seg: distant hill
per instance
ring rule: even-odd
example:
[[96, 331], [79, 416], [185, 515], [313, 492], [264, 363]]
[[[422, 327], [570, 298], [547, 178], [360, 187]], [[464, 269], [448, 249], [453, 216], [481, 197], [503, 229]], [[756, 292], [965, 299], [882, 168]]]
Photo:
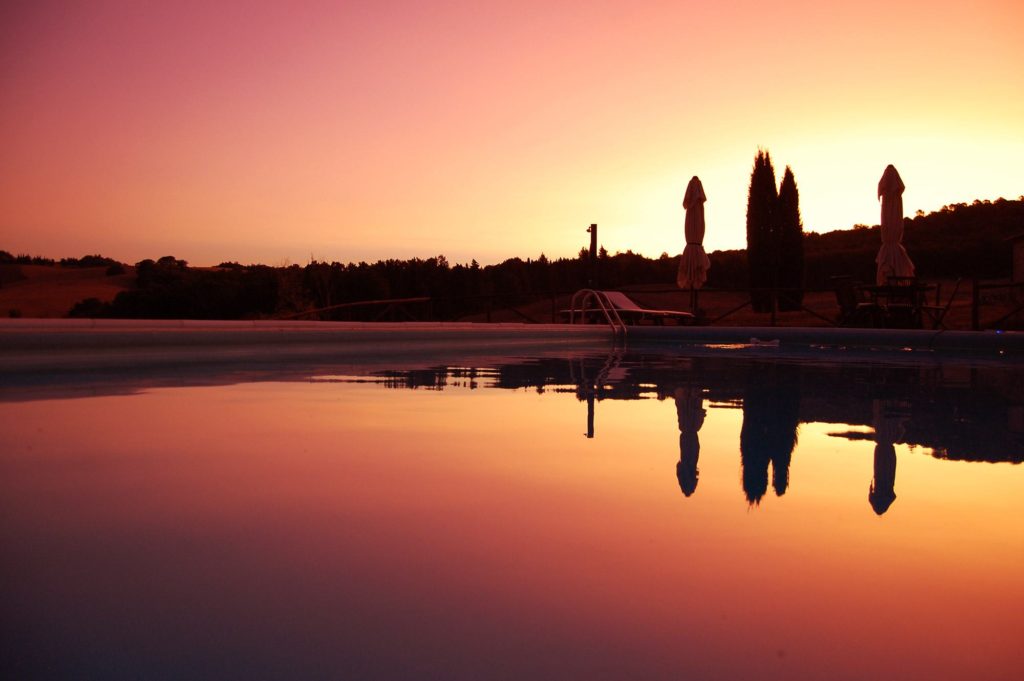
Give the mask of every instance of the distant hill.
[[[1024, 232], [1024, 196], [1017, 200], [978, 201], [945, 206], [939, 211], [905, 220], [904, 245], [921, 276], [932, 278], [964, 276], [991, 280], [1010, 276], [1011, 258], [1008, 239]], [[805, 250], [807, 286], [824, 285], [830, 275], [851, 274], [865, 281], [873, 280], [875, 268], [874, 258], [878, 251], [880, 242], [880, 228], [876, 226], [861, 226], [822, 234], [810, 233], [805, 234]]]

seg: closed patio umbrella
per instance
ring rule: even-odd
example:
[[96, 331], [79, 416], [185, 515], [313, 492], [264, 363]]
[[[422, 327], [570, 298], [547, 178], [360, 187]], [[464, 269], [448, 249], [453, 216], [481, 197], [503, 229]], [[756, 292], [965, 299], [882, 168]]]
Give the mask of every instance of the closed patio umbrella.
[[694, 176], [689, 182], [684, 196], [683, 205], [686, 212], [684, 227], [686, 244], [680, 260], [677, 276], [677, 287], [692, 290], [691, 307], [695, 306], [695, 290], [701, 288], [707, 279], [707, 272], [710, 267], [710, 261], [703, 247], [705, 229], [704, 206], [706, 199], [702, 185], [698, 177]]
[[903, 213], [902, 194], [905, 187], [895, 167], [891, 164], [886, 167], [878, 186], [878, 196], [881, 200], [881, 247], [876, 258], [877, 268], [876, 282], [879, 286], [888, 283], [888, 278], [893, 276], [904, 277], [914, 276], [914, 266], [902, 244], [904, 218]]

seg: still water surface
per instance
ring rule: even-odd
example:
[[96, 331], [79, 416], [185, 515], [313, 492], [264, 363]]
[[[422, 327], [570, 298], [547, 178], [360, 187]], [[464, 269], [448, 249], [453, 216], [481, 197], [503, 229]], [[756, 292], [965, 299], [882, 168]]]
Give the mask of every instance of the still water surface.
[[574, 356], [398, 371], [321, 366], [265, 373], [227, 371], [199, 381], [162, 375], [127, 383], [103, 379], [2, 393], [0, 475], [0, 644], [3, 678], [726, 679], [1020, 678], [1024, 667], [1024, 466], [1024, 370], [1012, 365], [850, 365], [741, 359], [613, 356]]

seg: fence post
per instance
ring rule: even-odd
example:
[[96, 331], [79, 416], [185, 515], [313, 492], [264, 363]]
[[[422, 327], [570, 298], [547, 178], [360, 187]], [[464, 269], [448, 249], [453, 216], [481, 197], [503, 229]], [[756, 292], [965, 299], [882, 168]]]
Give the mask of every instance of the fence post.
[[597, 271], [598, 267], [597, 224], [591, 224], [587, 230], [590, 234], [590, 242], [588, 260], [588, 288], [597, 288], [598, 284], [598, 275]]

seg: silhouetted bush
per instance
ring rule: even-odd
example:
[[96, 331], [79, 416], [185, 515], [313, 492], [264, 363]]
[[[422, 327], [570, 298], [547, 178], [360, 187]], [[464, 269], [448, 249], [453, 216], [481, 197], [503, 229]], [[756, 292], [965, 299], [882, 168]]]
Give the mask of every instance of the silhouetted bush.
[[156, 264], [163, 267], [175, 267], [182, 270], [187, 269], [187, 261], [177, 259], [173, 256], [168, 255], [160, 258], [156, 261]]
[[78, 318], [93, 318], [109, 316], [109, 304], [105, 303], [94, 297], [90, 297], [76, 303], [69, 312], [67, 316]]
[[120, 263], [114, 259], [99, 255], [87, 255], [80, 258], [62, 258], [58, 264], [62, 267], [75, 267], [79, 268], [108, 267], [116, 265], [120, 265]]

